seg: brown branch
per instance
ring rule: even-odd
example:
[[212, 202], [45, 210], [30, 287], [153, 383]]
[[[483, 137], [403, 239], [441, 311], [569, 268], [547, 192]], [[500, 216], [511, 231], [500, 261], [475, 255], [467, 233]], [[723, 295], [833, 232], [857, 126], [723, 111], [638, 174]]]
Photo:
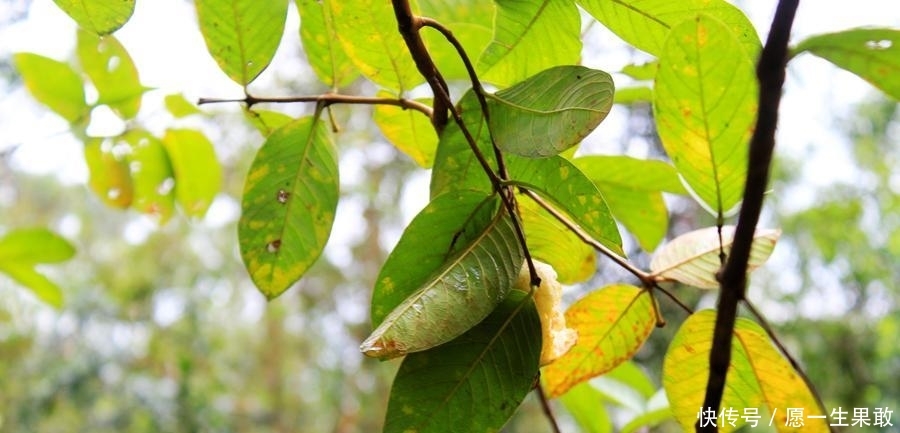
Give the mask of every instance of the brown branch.
[[543, 411], [551, 426], [553, 433], [561, 433], [561, 431], [551, 408], [547, 397], [540, 382], [538, 382], [535, 387], [536, 392]]
[[300, 96], [290, 97], [256, 97], [251, 95], [247, 95], [243, 98], [224, 99], [212, 98], [200, 98], [196, 104], [200, 105], [218, 103], [245, 103], [249, 108], [256, 104], [263, 103], [303, 103], [314, 102], [318, 104], [322, 104], [323, 108], [335, 104], [378, 105], [390, 105], [400, 107], [404, 109], [412, 109], [421, 112], [430, 118], [432, 114], [432, 109], [427, 105], [417, 101], [403, 98], [393, 98], [371, 97], [344, 95], [331, 93], [326, 93], [319, 95]]
[[[748, 169], [743, 198], [731, 252], [723, 268], [718, 275], [721, 289], [709, 362], [709, 374], [705, 396], [701, 411], [710, 408], [718, 412], [724, 390], [727, 370], [731, 360], [732, 338], [739, 302], [745, 298], [747, 269], [753, 238], [760, 214], [768, 181], [770, 166], [774, 147], [779, 107], [784, 80], [787, 57], [787, 47], [795, 14], [799, 0], [779, 0], [768, 38], [760, 56], [756, 72], [759, 85], [759, 101], [756, 126], [749, 147]], [[699, 422], [694, 426], [697, 431], [716, 432], [714, 424], [701, 427]]]

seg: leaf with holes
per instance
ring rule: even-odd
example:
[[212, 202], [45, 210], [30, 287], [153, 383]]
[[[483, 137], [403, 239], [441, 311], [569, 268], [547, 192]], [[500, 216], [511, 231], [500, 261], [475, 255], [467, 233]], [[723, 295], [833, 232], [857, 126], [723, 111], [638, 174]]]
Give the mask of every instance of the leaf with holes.
[[760, 41], [753, 25], [740, 9], [723, 0], [618, 0], [614, 1], [598, 0], [578, 0], [579, 4], [596, 19], [628, 43], [653, 55], [660, 56], [664, 49], [665, 42], [670, 30], [684, 20], [693, 18], [701, 13], [711, 16], [721, 21], [737, 36], [739, 43], [749, 55], [754, 56], [760, 51]]
[[345, 52], [361, 73], [374, 83], [393, 91], [407, 91], [424, 82], [424, 78], [420, 76], [403, 40], [398, 30], [396, 18], [389, 2], [370, 0], [359, 0], [351, 2], [336, 0], [325, 0], [324, 4], [329, 8], [336, 34]]
[[164, 224], [174, 213], [175, 203], [175, 196], [174, 192], [175, 180], [173, 169], [167, 152], [161, 140], [144, 130], [131, 130], [122, 135], [121, 140], [127, 143], [131, 149], [127, 159], [131, 177], [134, 197], [132, 207], [143, 213], [158, 217], [160, 224]]
[[623, 284], [614, 284], [592, 292], [572, 305], [566, 313], [566, 325], [578, 331], [578, 339], [570, 351], [543, 369], [543, 374], [548, 394], [552, 397], [561, 395], [574, 386], [609, 371], [631, 358], [648, 338], [656, 324], [653, 302], [648, 293], [634, 286]]
[[[812, 417], [823, 415], [810, 389], [788, 362], [774, 347], [763, 329], [755, 323], [745, 318], [737, 318], [734, 329], [731, 362], [728, 369], [721, 407], [724, 416], [719, 417], [721, 431], [727, 432], [736, 430], [747, 421], [740, 416], [748, 408], [755, 408], [762, 418], [761, 422], [771, 417], [779, 432], [799, 431], [787, 426], [786, 408], [804, 408], [805, 424], [801, 431], [828, 431], [826, 420]], [[662, 381], [675, 418], [685, 429], [692, 430], [697, 418], [698, 410], [703, 404], [709, 372], [710, 353], [716, 316], [716, 311], [704, 310], [691, 315], [681, 326], [672, 341], [664, 359]]]
[[486, 319], [464, 334], [448, 343], [427, 351], [411, 354], [404, 359], [394, 381], [390, 394], [384, 432], [395, 433], [416, 431], [420, 433], [485, 432], [498, 432], [516, 410], [536, 381], [541, 345], [541, 324], [533, 304], [524, 293], [513, 291]]
[[[381, 358], [391, 358], [429, 349], [454, 339], [470, 329], [488, 316], [513, 288], [524, 259], [524, 252], [518, 240], [510, 216], [501, 206], [485, 227], [466, 244], [454, 252], [410, 295], [390, 312], [359, 348], [365, 355]], [[392, 288], [408, 294], [409, 286]]]
[[89, 116], [89, 109], [85, 97], [84, 85], [78, 74], [67, 64], [46, 57], [31, 53], [16, 53], [13, 58], [15, 66], [22, 78], [25, 86], [34, 98], [71, 123], [81, 120]]
[[793, 51], [793, 55], [809, 52], [861, 77], [893, 98], [900, 100], [900, 50], [900, 30], [883, 28], [862, 28], [815, 36], [801, 41]]
[[4, 235], [0, 240], [0, 272], [5, 274], [18, 283], [29, 289], [40, 299], [48, 304], [58, 308], [62, 305], [62, 290], [52, 281], [35, 269], [35, 265], [42, 264], [59, 263], [70, 259], [75, 253], [75, 248], [65, 239], [55, 233], [43, 228], [31, 228], [14, 230]]
[[[374, 121], [384, 136], [396, 147], [411, 158], [420, 166], [424, 168], [430, 168], [433, 164], [438, 138], [428, 116], [416, 110], [387, 105], [375, 105], [374, 110]], [[377, 93], [379, 97], [397, 97], [389, 92], [381, 91]], [[417, 101], [431, 106], [431, 99], [418, 99]]]
[[491, 95], [486, 95], [490, 114], [490, 126], [495, 142], [501, 150], [528, 157], [542, 157], [555, 155], [577, 144], [593, 130], [607, 115], [612, 107], [614, 88], [612, 78], [605, 72], [580, 66], [559, 66], [544, 70], [514, 86]]
[[748, 145], [755, 122], [757, 102], [757, 85], [752, 61], [730, 29], [716, 19], [706, 15], [700, 15], [693, 19], [686, 20], [673, 28], [660, 55], [660, 66], [656, 76], [653, 105], [658, 131], [664, 147], [682, 177], [691, 188], [702, 205], [714, 215], [727, 213], [741, 200], [746, 172]]
[[102, 36], [114, 32], [125, 24], [134, 12], [135, 0], [118, 0], [114, 1], [104, 0], [54, 0], [58, 7], [71, 17], [81, 27]]
[[140, 82], [137, 69], [124, 46], [113, 36], [106, 36], [102, 38], [93, 33], [79, 29], [77, 37], [77, 55], [83, 69], [90, 79], [98, 93], [97, 104], [105, 104], [125, 119], [130, 119], [136, 116], [140, 108], [142, 96], [147, 89]]
[[301, 19], [300, 36], [304, 51], [311, 67], [319, 79], [329, 88], [336, 89], [348, 85], [358, 77], [359, 73], [339, 42], [334, 20], [329, 6], [321, 0], [295, 0]]
[[277, 130], [270, 135], [258, 152], [247, 175], [242, 200], [242, 214], [238, 224], [238, 237], [242, 258], [251, 278], [261, 292], [269, 299], [279, 296], [303, 275], [320, 255], [330, 234], [338, 201], [339, 187], [337, 156], [324, 125], [317, 118], [304, 117]]
[[226, 75], [240, 85], [245, 86], [254, 80], [270, 63], [279, 45], [284, 29], [288, 6], [288, 0], [259, 1], [255, 0], [197, 0], [195, 4], [200, 28], [209, 52]]
[[174, 188], [175, 198], [186, 214], [190, 216], [200, 217], [204, 215], [221, 188], [222, 180], [222, 168], [217, 158], [212, 144], [199, 130], [185, 129], [168, 129], [161, 140], [170, 159], [175, 182]]
[[[664, 280], [672, 280], [700, 288], [713, 289], [720, 287], [715, 275], [721, 267], [720, 252], [720, 241], [717, 227], [709, 227], [683, 234], [663, 246], [653, 256], [650, 266], [652, 276]], [[770, 256], [781, 233], [778, 229], [757, 229], [752, 244], [748, 272], [762, 265]], [[722, 226], [722, 245], [725, 255], [729, 254], [733, 243], [735, 226]]]
[[498, 0], [493, 40], [484, 51], [478, 61], [477, 68], [482, 79], [502, 87], [506, 87], [553, 66], [579, 63], [582, 45], [580, 36], [581, 30], [580, 17], [577, 7], [571, 2], [564, 0]]
[[134, 187], [127, 156], [129, 151], [127, 144], [116, 144], [112, 139], [96, 138], [88, 138], [84, 144], [84, 155], [89, 174], [88, 185], [106, 206], [124, 209], [130, 206], [134, 197]]

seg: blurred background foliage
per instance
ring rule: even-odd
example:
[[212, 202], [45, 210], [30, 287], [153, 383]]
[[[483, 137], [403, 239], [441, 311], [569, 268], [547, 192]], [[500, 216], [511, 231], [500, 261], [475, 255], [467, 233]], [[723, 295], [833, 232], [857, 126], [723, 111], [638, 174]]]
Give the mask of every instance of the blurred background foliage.
[[[161, 227], [145, 216], [106, 208], [83, 184], [62, 182], [53, 174], [35, 174], [14, 159], [18, 145], [0, 153], [0, 234], [22, 227], [45, 226], [62, 234], [79, 249], [74, 260], [42, 270], [65, 289], [65, 305], [59, 311], [40, 303], [6, 277], [0, 277], [0, 432], [367, 432], [380, 430], [392, 376], [399, 363], [363, 359], [357, 345], [368, 332], [368, 302], [375, 275], [411, 215], [404, 215], [399, 204], [423, 202], [429, 177], [382, 139], [367, 107], [336, 107], [336, 116], [344, 131], [340, 137], [342, 196], [331, 244], [308, 276], [277, 300], [267, 304], [248, 279], [237, 253], [235, 229], [243, 178], [261, 136], [250, 128], [236, 107], [220, 108], [199, 124], [216, 145], [225, 173], [224, 187], [205, 219], [188, 220], [182, 214]], [[774, 258], [755, 275], [750, 295], [806, 370], [828, 406], [900, 409], [900, 313], [900, 116], [897, 102], [872, 96], [845, 114], [835, 112], [832, 127], [844, 136], [850, 159], [841, 163], [854, 180], [838, 183], [809, 172], [803, 153], [779, 154], [765, 224], [785, 230]], [[666, 346], [686, 314], [665, 300], [660, 302], [669, 326], [657, 330], [635, 359], [656, 384]], [[640, 142], [650, 158], [662, 155], [645, 105], [616, 108], [626, 120], [619, 151]], [[669, 196], [670, 237], [713, 222], [687, 200]], [[506, 429], [512, 432], [551, 431], [532, 395]], [[600, 258], [597, 275], [584, 286], [567, 288], [567, 300], [575, 300], [583, 289], [629, 278], [625, 273]], [[714, 295], [673, 286], [672, 290], [690, 306], [713, 306]], [[5, 58], [0, 63], [0, 93], [21, 92], [21, 85]], [[618, 426], [633, 415], [622, 404], [607, 404]], [[285, 92], [311, 93], [309, 83], [294, 81], [280, 83]], [[565, 432], [577, 430], [567, 413], [555, 404]], [[629, 256], [641, 266], [648, 262], [632, 240]], [[362, 87], [348, 92], [374, 93]], [[662, 430], [678, 431], [670, 422]]]

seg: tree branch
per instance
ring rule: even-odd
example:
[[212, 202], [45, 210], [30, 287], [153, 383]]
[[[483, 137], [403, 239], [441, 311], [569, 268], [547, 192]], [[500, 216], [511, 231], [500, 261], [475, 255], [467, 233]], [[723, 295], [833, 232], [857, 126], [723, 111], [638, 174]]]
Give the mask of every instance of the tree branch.
[[325, 93], [327, 94], [290, 97], [256, 97], [251, 95], [247, 95], [243, 98], [224, 99], [212, 98], [200, 98], [196, 104], [200, 105], [218, 103], [230, 103], [241, 102], [246, 104], [248, 108], [260, 103], [302, 103], [314, 102], [325, 107], [335, 104], [380, 105], [389, 105], [396, 106], [406, 109], [412, 109], [421, 112], [430, 118], [432, 114], [432, 109], [427, 105], [417, 101], [403, 98], [391, 98], [358, 96], [344, 95], [332, 93]]
[[[741, 208], [730, 255], [719, 275], [721, 290], [709, 363], [709, 375], [704, 402], [701, 409], [712, 408], [717, 412], [720, 406], [731, 356], [733, 330], [736, 318], [738, 303], [745, 298], [747, 268], [753, 238], [760, 214], [767, 185], [774, 146], [780, 100], [785, 76], [788, 43], [794, 18], [799, 0], [779, 0], [767, 41], [761, 53], [757, 67], [757, 78], [759, 82], [759, 101], [756, 126], [749, 147], [748, 169]], [[714, 424], [701, 427], [699, 422], [694, 426], [697, 431], [716, 432]]]

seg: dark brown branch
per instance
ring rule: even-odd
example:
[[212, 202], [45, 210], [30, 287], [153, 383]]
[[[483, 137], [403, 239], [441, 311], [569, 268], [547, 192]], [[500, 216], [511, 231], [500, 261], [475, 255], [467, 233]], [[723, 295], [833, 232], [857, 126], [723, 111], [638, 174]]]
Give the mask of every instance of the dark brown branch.
[[[757, 77], [759, 84], [759, 101], [756, 125], [749, 147], [748, 169], [743, 198], [731, 252], [719, 276], [721, 289], [709, 362], [709, 375], [705, 397], [701, 410], [711, 408], [717, 412], [723, 395], [727, 371], [731, 358], [733, 330], [739, 302], [745, 298], [747, 269], [752, 242], [761, 211], [768, 180], [775, 139], [779, 107], [784, 80], [787, 57], [787, 47], [794, 18], [799, 0], [779, 0], [766, 43], [761, 53], [757, 68]], [[710, 425], [700, 427], [699, 420], [695, 427], [696, 431], [715, 432], [717, 427]]]
[[321, 104], [325, 107], [336, 104], [377, 105], [390, 105], [400, 107], [406, 109], [412, 109], [421, 112], [430, 118], [433, 110], [427, 105], [414, 100], [399, 98], [393, 98], [371, 97], [344, 95], [331, 93], [326, 94], [290, 97], [256, 97], [251, 95], [247, 95], [243, 98], [226, 99], [208, 98], [200, 98], [196, 104], [200, 105], [218, 103], [245, 103], [249, 108], [256, 104], [263, 103], [306, 103], [313, 102]]
[[547, 397], [540, 382], [538, 382], [535, 387], [535, 390], [542, 408], [542, 410], [550, 423], [553, 433], [561, 433], [561, 431], [551, 408]]
[[419, 72], [425, 78], [435, 96], [433, 114], [431, 118], [434, 127], [440, 136], [448, 120], [448, 112], [452, 106], [452, 102], [438, 98], [438, 93], [445, 93], [449, 95], [449, 88], [429, 54], [418, 30], [423, 26], [420, 18], [413, 14], [407, 0], [392, 0], [393, 8], [398, 25], [398, 29], [403, 38]]

